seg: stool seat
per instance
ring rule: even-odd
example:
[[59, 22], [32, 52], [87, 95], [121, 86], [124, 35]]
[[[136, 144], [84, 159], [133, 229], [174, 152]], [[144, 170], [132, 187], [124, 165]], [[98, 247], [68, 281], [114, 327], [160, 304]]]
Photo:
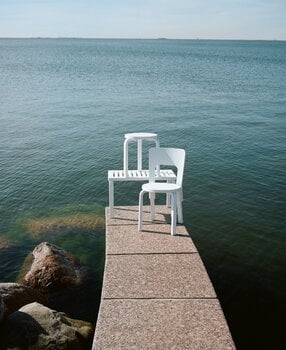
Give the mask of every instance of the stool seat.
[[128, 140], [135, 140], [133, 141], [140, 140], [146, 140], [150, 139], [152, 142], [155, 138], [156, 140], [158, 136], [156, 133], [145, 133], [140, 132], [142, 133], [128, 133], [124, 135], [125, 139]]
[[142, 170], [142, 141], [150, 141], [155, 143], [157, 148], [158, 146], [159, 148], [159, 142], [157, 133], [139, 132], [137, 133], [128, 133], [124, 135], [123, 156], [123, 169], [125, 173], [125, 177], [129, 176], [128, 175], [128, 148], [129, 142], [133, 142], [133, 141], [137, 142], [137, 166], [136, 170]]

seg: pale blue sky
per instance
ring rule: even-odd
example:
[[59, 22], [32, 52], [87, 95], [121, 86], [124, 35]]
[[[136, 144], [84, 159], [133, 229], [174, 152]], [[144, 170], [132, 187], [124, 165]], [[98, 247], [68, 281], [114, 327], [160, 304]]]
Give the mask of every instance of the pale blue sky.
[[0, 0], [0, 37], [84, 37], [107, 38], [156, 38], [160, 37], [175, 38], [245, 39], [269, 39], [286, 40], [286, 0], [116, 0]]

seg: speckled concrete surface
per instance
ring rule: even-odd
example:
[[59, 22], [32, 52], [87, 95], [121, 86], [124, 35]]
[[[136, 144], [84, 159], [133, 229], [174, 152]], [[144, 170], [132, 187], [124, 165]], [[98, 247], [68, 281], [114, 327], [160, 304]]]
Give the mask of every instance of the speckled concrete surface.
[[127, 255], [107, 256], [104, 275], [103, 298], [198, 298], [202, 297], [209, 298], [215, 298], [216, 296], [206, 271], [198, 254], [146, 254], [141, 255]]
[[133, 349], [164, 349], [226, 350], [235, 348], [229, 329], [219, 302], [198, 252], [191, 238], [183, 225], [177, 225], [177, 236], [170, 236], [170, 209], [165, 206], [157, 206], [156, 222], [151, 222], [149, 216], [149, 207], [144, 207], [144, 221], [142, 234], [137, 232], [137, 223], [138, 207], [132, 207], [115, 207], [115, 218], [109, 218], [108, 208], [106, 212], [106, 259], [101, 303], [92, 350]]
[[164, 350], [171, 349], [178, 350], [184, 349], [201, 350], [205, 349], [212, 350], [220, 350], [235, 349], [233, 342], [225, 322], [224, 316], [219, 303], [217, 299], [203, 300], [197, 300], [189, 299], [187, 300], [103, 300], [101, 306], [99, 320], [96, 329], [94, 345], [93, 350], [112, 349], [151, 349]]
[[115, 227], [113, 226], [107, 226], [106, 239], [106, 254], [129, 254], [152, 253], [181, 253], [198, 252], [184, 226], [178, 226], [176, 236], [170, 236], [170, 225], [166, 224], [162, 224], [160, 225], [146, 225], [147, 230], [139, 233], [137, 230], [137, 225], [130, 226], [124, 225]]

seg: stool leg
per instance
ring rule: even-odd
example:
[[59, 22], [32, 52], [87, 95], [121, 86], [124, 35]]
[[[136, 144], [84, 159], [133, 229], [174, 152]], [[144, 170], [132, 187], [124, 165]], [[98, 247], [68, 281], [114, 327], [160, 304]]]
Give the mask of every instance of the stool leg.
[[129, 140], [127, 138], [124, 142], [123, 151], [123, 162], [124, 176], [127, 177], [128, 175], [128, 144]]
[[142, 169], [142, 141], [143, 140], [139, 139], [137, 141], [137, 169], [141, 171]]
[[109, 181], [109, 214], [110, 218], [113, 218], [114, 216], [114, 186], [113, 181]]
[[[158, 163], [156, 166], [156, 170], [157, 176], [160, 176], [160, 166]], [[154, 138], [156, 148], [159, 148], [160, 146], [160, 144], [158, 138], [156, 138], [155, 140]]]

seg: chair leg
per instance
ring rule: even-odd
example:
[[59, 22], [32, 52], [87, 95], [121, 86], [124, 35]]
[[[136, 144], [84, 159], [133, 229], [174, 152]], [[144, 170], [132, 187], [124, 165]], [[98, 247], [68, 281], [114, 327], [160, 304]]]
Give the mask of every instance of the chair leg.
[[150, 192], [149, 194], [150, 202], [150, 215], [151, 221], [155, 220], [155, 193]]
[[[168, 193], [166, 195], [166, 205], [167, 207], [171, 207], [171, 195], [172, 194]], [[175, 183], [175, 181], [171, 180], [167, 180], [167, 183]]]
[[183, 224], [183, 219], [182, 202], [182, 198], [180, 190], [178, 193], [177, 191], [177, 207], [178, 219], [178, 223]]
[[139, 203], [138, 220], [138, 230], [139, 232], [142, 231], [142, 221], [143, 205], [143, 196], [145, 192], [142, 190], [139, 195]]
[[171, 217], [171, 235], [176, 235], [176, 231], [177, 215], [177, 198], [176, 192], [172, 192], [172, 200]]

